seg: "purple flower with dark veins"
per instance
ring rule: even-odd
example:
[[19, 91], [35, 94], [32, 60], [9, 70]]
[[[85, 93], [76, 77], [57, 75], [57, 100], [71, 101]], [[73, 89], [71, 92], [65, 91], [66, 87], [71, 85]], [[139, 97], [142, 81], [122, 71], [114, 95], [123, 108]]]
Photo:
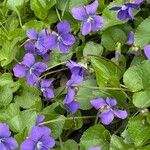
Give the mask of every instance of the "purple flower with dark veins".
[[146, 56], [148, 59], [149, 61], [150, 59], [150, 43], [148, 46], [147, 44], [144, 48], [144, 52]]
[[16, 140], [15, 139], [11, 137], [11, 133], [7, 124], [3, 123], [1, 123], [0, 126], [0, 150], [14, 150], [18, 148], [18, 144]]
[[34, 126], [31, 131], [30, 135], [29, 136], [21, 145], [21, 150], [49, 150], [49, 149], [54, 147], [55, 145], [55, 141], [51, 136], [51, 130], [48, 128], [42, 128], [38, 126]]
[[40, 53], [45, 54], [51, 47], [52, 43], [49, 42], [50, 38], [48, 34], [47, 34], [45, 29], [41, 30], [38, 35], [34, 29], [30, 29], [27, 31], [27, 35], [29, 39], [35, 42], [35, 46], [39, 51]]
[[66, 104], [67, 113], [68, 111], [69, 113], [74, 114], [76, 111], [77, 113], [77, 111], [80, 107], [80, 106], [79, 102], [78, 102], [74, 100], [75, 101], [73, 101], [70, 103]]
[[28, 84], [33, 85], [35, 84], [38, 79], [39, 76], [48, 68], [47, 64], [40, 62], [35, 62], [35, 58], [33, 54], [29, 53], [27, 53], [24, 57], [22, 62], [21, 63], [16, 65], [13, 69], [14, 75], [19, 78], [25, 77], [27, 81]]
[[126, 43], [129, 45], [132, 45], [134, 41], [134, 32], [132, 30], [129, 34], [128, 38]]
[[123, 20], [128, 20], [126, 19], [133, 20], [134, 19], [133, 10], [133, 9], [138, 10], [140, 9], [139, 5], [135, 3], [126, 3], [122, 6], [116, 6], [111, 8], [110, 10], [117, 11], [118, 11], [118, 16], [117, 14], [118, 19]]
[[83, 80], [86, 73], [86, 69], [85, 66], [81, 65], [83, 64], [77, 63], [75, 62], [70, 60], [66, 65], [71, 71], [71, 75], [72, 74], [70, 79], [67, 83], [68, 86], [72, 85], [76, 85], [81, 83]]
[[47, 52], [45, 53], [40, 52], [39, 49], [36, 48], [33, 42], [30, 41], [28, 42], [24, 45], [24, 47], [27, 53], [31, 53], [36, 57], [38, 55], [43, 58], [44, 61], [47, 62], [50, 60], [50, 57], [48, 53]]
[[98, 99], [94, 99], [90, 101], [91, 105], [97, 110], [101, 109], [101, 113], [99, 115], [100, 119], [101, 117], [101, 122], [106, 125], [108, 125], [113, 121], [114, 117], [120, 118], [121, 119], [125, 119], [127, 116], [127, 112], [123, 110], [114, 109], [114, 108], [117, 104], [116, 100], [114, 99], [108, 98], [107, 97], [105, 101], [103, 98], [96, 98]]
[[37, 117], [36, 122], [36, 126], [38, 126], [45, 118], [45, 116], [43, 115], [41, 115]]
[[52, 86], [52, 84], [53, 80], [47, 79], [43, 79], [45, 80], [41, 80], [38, 86], [38, 89], [39, 87], [42, 93], [43, 93], [43, 97], [50, 99], [54, 98], [55, 97], [54, 92]]
[[101, 150], [101, 148], [97, 146], [95, 147], [91, 147], [87, 149], [89, 150]]
[[50, 49], [54, 49], [58, 47], [59, 45], [60, 50], [64, 53], [66, 53], [71, 46], [75, 43], [75, 37], [69, 32], [71, 32], [71, 28], [69, 22], [65, 20], [60, 22], [57, 25], [57, 34], [51, 34], [49, 35], [50, 39], [49, 37], [49, 43], [50, 41], [51, 45]]
[[82, 25], [81, 30], [83, 35], [88, 35], [91, 31], [96, 32], [100, 30], [104, 25], [104, 20], [102, 16], [101, 16], [96, 15], [96, 13], [98, 6], [98, 1], [96, 0], [94, 2], [86, 6], [76, 7], [78, 8], [73, 8], [71, 11], [74, 18], [80, 21], [82, 21]]

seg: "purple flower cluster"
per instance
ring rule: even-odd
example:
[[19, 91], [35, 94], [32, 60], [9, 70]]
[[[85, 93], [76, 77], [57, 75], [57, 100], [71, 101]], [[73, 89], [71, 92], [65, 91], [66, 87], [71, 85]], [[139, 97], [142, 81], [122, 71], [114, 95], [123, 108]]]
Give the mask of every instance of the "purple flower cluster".
[[49, 149], [54, 147], [55, 145], [55, 141], [51, 136], [51, 131], [48, 127], [44, 126], [40, 126], [39, 124], [43, 121], [45, 117], [43, 116], [39, 116], [37, 119], [36, 124], [37, 125], [33, 127], [30, 133], [29, 137], [27, 137], [27, 138], [21, 145], [21, 150], [49, 150]]
[[98, 6], [98, 1], [96, 0], [94, 2], [86, 6], [76, 7], [78, 8], [73, 8], [71, 11], [74, 18], [80, 21], [82, 21], [82, 23], [81, 30], [83, 35], [86, 35], [90, 33], [91, 31], [96, 32], [101, 29], [104, 25], [104, 20], [102, 16], [100, 16], [96, 15], [96, 13]]
[[101, 148], [97, 146], [95, 147], [91, 147], [87, 149], [89, 150], [101, 150]]
[[0, 150], [14, 150], [18, 148], [18, 144], [16, 140], [15, 139], [11, 137], [11, 133], [7, 124], [3, 123], [1, 123], [0, 126]]
[[86, 75], [86, 71], [85, 67], [80, 64], [73, 61], [69, 61], [66, 65], [71, 71], [71, 75], [72, 74], [70, 79], [67, 83], [67, 94], [63, 102], [64, 103], [66, 107], [68, 112], [72, 114], [73, 114], [78, 110], [80, 106], [79, 102], [75, 101], [76, 90], [75, 86], [76, 86], [81, 83], [84, 79], [85, 73]]
[[134, 19], [133, 10], [133, 9], [138, 10], [140, 9], [139, 4], [135, 3], [126, 3], [122, 6], [116, 6], [111, 8], [110, 10], [117, 11], [118, 11], [118, 14], [117, 15], [118, 19], [123, 20], [128, 20], [126, 19], [130, 20]]
[[127, 116], [127, 112], [123, 110], [114, 109], [114, 108], [117, 104], [117, 101], [114, 99], [110, 98], [106, 98], [106, 100], [105, 100], [102, 98], [96, 98], [98, 99], [94, 99], [90, 101], [92, 106], [97, 110], [99, 110], [100, 114], [99, 112], [99, 116], [101, 120], [101, 121], [103, 124], [108, 125], [113, 121], [114, 117], [117, 117], [121, 119], [125, 119]]

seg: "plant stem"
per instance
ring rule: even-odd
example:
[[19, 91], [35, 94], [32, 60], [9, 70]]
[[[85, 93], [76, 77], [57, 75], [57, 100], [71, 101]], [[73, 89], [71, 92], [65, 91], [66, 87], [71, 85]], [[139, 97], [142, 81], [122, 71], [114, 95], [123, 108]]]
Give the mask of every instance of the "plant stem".
[[[69, 117], [65, 119], [65, 120], [69, 120], [78, 119], [91, 119], [96, 117], [94, 116], [83, 116], [81, 117]], [[59, 121], [63, 121], [64, 119], [54, 119], [52, 120], [40, 123], [39, 125], [43, 125], [56, 122]]]
[[59, 21], [61, 21], [61, 19], [58, 9], [56, 7], [57, 18], [58, 16]]

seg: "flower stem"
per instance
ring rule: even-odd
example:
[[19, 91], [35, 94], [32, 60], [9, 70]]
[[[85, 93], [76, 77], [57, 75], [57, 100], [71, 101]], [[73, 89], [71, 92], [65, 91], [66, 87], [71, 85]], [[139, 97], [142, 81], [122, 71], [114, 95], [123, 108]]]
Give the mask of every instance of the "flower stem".
[[[94, 116], [83, 116], [81, 117], [71, 117], [65, 118], [66, 121], [67, 120], [80, 119], [91, 119], [96, 117]], [[56, 122], [61, 121], [65, 120], [64, 119], [58, 119], [54, 119], [52, 120], [40, 123], [39, 125], [43, 125]]]

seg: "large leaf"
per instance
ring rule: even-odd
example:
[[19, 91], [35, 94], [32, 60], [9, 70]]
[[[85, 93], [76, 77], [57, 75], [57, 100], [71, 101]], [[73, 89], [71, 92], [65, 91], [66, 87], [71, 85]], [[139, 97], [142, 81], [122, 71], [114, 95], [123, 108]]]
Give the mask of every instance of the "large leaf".
[[56, 3], [56, 0], [43, 0], [45, 1], [41, 0], [30, 0], [30, 6], [32, 10], [33, 10], [35, 15], [40, 19], [45, 19], [47, 17], [48, 13], [48, 12], [52, 6], [53, 7]]
[[115, 50], [118, 42], [124, 44], [126, 39], [127, 38], [125, 32], [120, 28], [116, 27], [112, 27], [108, 29], [103, 32], [102, 35], [101, 43], [107, 50], [111, 50], [111, 51]]
[[75, 7], [83, 6], [83, 5], [87, 4], [88, 0], [70, 0], [69, 5], [70, 10], [71, 9]]
[[137, 45], [141, 47], [142, 48], [147, 44], [150, 42], [150, 26], [149, 28], [150, 21], [150, 17], [146, 19], [138, 26], [138, 27], [135, 33], [135, 42], [134, 40], [135, 45]]
[[148, 125], [145, 121], [145, 118], [142, 116], [137, 116], [134, 118], [130, 119], [129, 123], [128, 124], [128, 130], [131, 137], [134, 142], [134, 143], [136, 147], [143, 146], [149, 139], [150, 141], [150, 128], [149, 123]]
[[108, 139], [109, 141], [110, 135], [109, 133], [102, 125], [98, 124], [96, 125], [95, 125], [86, 130], [83, 134], [80, 140], [80, 142], [81, 150], [86, 150], [91, 147], [98, 146], [100, 147], [104, 150], [108, 150], [109, 146]]
[[120, 68], [115, 64], [109, 60], [104, 59], [100, 58], [93, 58], [91, 61], [95, 71], [96, 75], [97, 84], [101, 87], [105, 87], [105, 86], [107, 87], [112, 86], [116, 87], [118, 86], [120, 82], [119, 82], [122, 76], [122, 72]]
[[146, 60], [148, 61], [143, 61], [142, 63], [131, 67], [126, 71], [124, 75], [123, 80], [125, 84], [128, 88], [130, 91], [134, 92], [133, 97], [133, 102], [135, 106], [141, 108], [150, 106], [150, 61]]
[[103, 47], [99, 44], [92, 42], [87, 42], [83, 50], [83, 56], [93, 55], [97, 55], [98, 56], [102, 55], [103, 51]]
[[125, 143], [124, 142], [122, 138], [115, 135], [112, 135], [110, 145], [110, 149], [108, 150], [133, 150], [135, 149], [131, 146]]

